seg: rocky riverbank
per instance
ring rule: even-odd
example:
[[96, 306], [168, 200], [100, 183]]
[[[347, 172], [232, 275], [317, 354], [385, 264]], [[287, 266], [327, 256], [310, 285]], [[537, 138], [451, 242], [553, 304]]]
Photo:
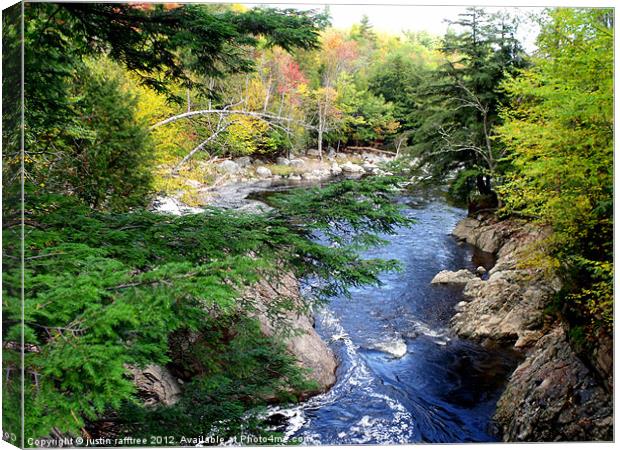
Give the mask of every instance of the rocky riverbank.
[[[251, 303], [254, 314], [260, 325], [261, 332], [266, 336], [282, 340], [288, 350], [295, 358], [300, 367], [306, 371], [308, 379], [315, 385], [302, 392], [295, 392], [299, 397], [304, 398], [326, 391], [336, 382], [335, 373], [338, 363], [334, 354], [319, 336], [314, 328], [313, 314], [304, 307], [299, 281], [290, 273], [284, 273], [276, 279], [263, 280], [248, 288], [243, 296], [244, 303]], [[128, 371], [132, 376], [140, 397], [147, 406], [175, 404], [181, 397], [183, 389], [183, 381], [175, 375], [174, 360], [176, 351], [186, 352], [200, 340], [200, 336], [194, 333], [181, 333], [173, 338], [174, 343], [171, 347], [172, 364], [168, 367], [150, 365], [143, 368], [128, 366]], [[272, 190], [277, 183], [277, 179], [251, 180], [235, 180], [219, 186], [206, 186], [210, 195], [204, 197], [200, 207], [208, 206], [247, 211], [256, 211], [269, 208], [265, 203], [248, 198], [249, 195]], [[186, 205], [181, 201], [178, 193], [173, 197], [161, 197], [152, 204], [153, 211], [178, 215], [197, 213], [203, 208]], [[271, 304], [286, 297], [295, 304], [298, 310], [281, 311], [277, 318], [269, 312]]]
[[[282, 340], [288, 350], [296, 359], [300, 367], [306, 370], [308, 379], [315, 385], [302, 392], [295, 392], [299, 397], [303, 398], [326, 391], [336, 382], [335, 373], [338, 364], [334, 354], [319, 336], [314, 328], [314, 321], [311, 312], [304, 309], [298, 280], [291, 273], [284, 273], [278, 280], [262, 281], [248, 289], [244, 296], [244, 302], [253, 304], [254, 316], [259, 322], [262, 333], [266, 336]], [[175, 376], [174, 364], [176, 352], [187, 353], [202, 337], [195, 333], [179, 333], [172, 338], [171, 355], [173, 361], [171, 368], [154, 365], [149, 365], [144, 368], [128, 367], [138, 391], [139, 396], [147, 406], [162, 405], [173, 405], [181, 398], [183, 381]], [[279, 318], [269, 313], [269, 305], [284, 297], [290, 299], [299, 307], [299, 311], [284, 311]]]
[[590, 358], [583, 358], [571, 347], [568, 326], [564, 321], [549, 313], [549, 308], [561, 285], [559, 277], [539, 269], [528, 268], [523, 263], [529, 253], [542, 243], [549, 231], [533, 225], [508, 221], [498, 221], [491, 215], [464, 218], [453, 231], [455, 237], [496, 256], [495, 265], [486, 273], [442, 272], [435, 278], [434, 283], [448, 283], [463, 286], [464, 301], [457, 304], [457, 312], [451, 320], [452, 329], [461, 337], [476, 341], [484, 345], [509, 347], [521, 354], [522, 361], [511, 376], [503, 394], [498, 402], [495, 418], [504, 441], [580, 441], [613, 439], [612, 341], [604, 336]]

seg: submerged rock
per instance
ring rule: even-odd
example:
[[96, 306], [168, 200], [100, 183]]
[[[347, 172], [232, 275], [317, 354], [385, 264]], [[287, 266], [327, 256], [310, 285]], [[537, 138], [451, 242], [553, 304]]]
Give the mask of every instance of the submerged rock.
[[396, 338], [390, 339], [373, 342], [369, 345], [370, 348], [386, 353], [395, 358], [401, 358], [407, 354], [407, 345], [405, 341], [399, 335]]

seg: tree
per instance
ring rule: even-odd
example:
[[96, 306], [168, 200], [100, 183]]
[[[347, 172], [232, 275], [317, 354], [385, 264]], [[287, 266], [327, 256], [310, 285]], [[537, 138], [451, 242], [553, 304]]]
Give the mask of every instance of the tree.
[[449, 31], [444, 38], [443, 49], [447, 61], [436, 71], [429, 74], [428, 81], [420, 86], [420, 124], [413, 137], [414, 143], [413, 152], [422, 158], [422, 162], [430, 165], [435, 176], [443, 178], [456, 171], [456, 185], [465, 187], [461, 192], [467, 195], [475, 188], [481, 197], [480, 202], [490, 206], [497, 205], [493, 184], [501, 174], [500, 162], [505, 155], [503, 144], [494, 138], [494, 127], [500, 123], [499, 111], [504, 95], [498, 88], [505, 74], [513, 73], [525, 63], [520, 45], [515, 36], [515, 23], [503, 15], [486, 13], [482, 9], [470, 8], [456, 21], [451, 23], [465, 30], [458, 34]]
[[[291, 358], [273, 353], [283, 349], [255, 334], [256, 324], [243, 320], [257, 306], [242, 297], [245, 290], [261, 279], [275, 282], [285, 269], [299, 278], [312, 277], [325, 280], [314, 298], [304, 298], [307, 304], [299, 305], [286, 298], [277, 299], [278, 307], [286, 309], [305, 308], [334, 294], [347, 294], [349, 287], [378, 282], [379, 273], [396, 268], [396, 262], [361, 258], [358, 249], [382, 242], [375, 234], [390, 233], [411, 221], [401, 215], [389, 196], [400, 180], [393, 178], [378, 178], [364, 182], [346, 181], [323, 188], [302, 189], [272, 199], [273, 211], [261, 215], [210, 209], [201, 214], [178, 217], [143, 211], [121, 214], [95, 211], [73, 197], [51, 194], [38, 194], [27, 186], [33, 201], [26, 205], [25, 289], [24, 328], [21, 323], [22, 305], [18, 280], [22, 277], [21, 257], [10, 257], [4, 262], [3, 322], [4, 326], [4, 407], [18, 405], [23, 391], [25, 402], [25, 437], [46, 436], [54, 426], [60, 432], [79, 433], [86, 424], [110, 410], [118, 411], [125, 402], [137, 402], [134, 385], [126, 375], [126, 365], [169, 364], [168, 344], [174, 333], [199, 333], [211, 338], [195, 362], [205, 367], [222, 368], [222, 364], [236, 364], [221, 371], [205, 371], [193, 381], [184, 411], [196, 414], [188, 423], [202, 425], [192, 433], [198, 434], [222, 427], [221, 419], [235, 419], [228, 425], [233, 428], [243, 421], [245, 409], [265, 403], [264, 394], [283, 394], [302, 379], [291, 367]], [[216, 407], [204, 422], [204, 404], [196, 412], [190, 407], [195, 397], [206, 399]], [[26, 345], [24, 392], [19, 378], [21, 359], [20, 337], [23, 331]], [[5, 430], [19, 430], [20, 416], [5, 413]], [[5, 255], [15, 255], [20, 241], [4, 240]], [[312, 238], [319, 229], [328, 241], [319, 243]], [[245, 334], [218, 337], [218, 333], [246, 330]], [[234, 417], [222, 416], [231, 406], [238, 412]], [[257, 373], [242, 378], [241, 374], [249, 367]], [[266, 384], [256, 384], [257, 380], [271, 380]], [[268, 371], [279, 368], [281, 376]], [[274, 357], [266, 367], [265, 357]], [[250, 356], [246, 349], [255, 344]], [[226, 397], [210, 397], [218, 393]]]
[[131, 83], [125, 78], [121, 69], [109, 61], [97, 60], [88, 62], [86, 66], [77, 76], [71, 90], [73, 97], [77, 99], [73, 106], [81, 124], [80, 137], [76, 137], [62, 159], [57, 163], [59, 170], [63, 172], [67, 190], [71, 191], [94, 209], [124, 210], [137, 205], [144, 205], [151, 187], [151, 163], [153, 156], [153, 148], [149, 133], [148, 124], [136, 118], [136, 97], [131, 90]]
[[342, 113], [336, 105], [338, 94], [336, 88], [337, 81], [341, 74], [352, 71], [356, 65], [358, 54], [357, 43], [353, 40], [347, 39], [343, 33], [332, 31], [325, 34], [322, 38], [322, 45], [321, 50], [317, 55], [318, 71], [314, 89], [304, 90], [306, 99], [306, 110], [310, 116], [309, 122], [315, 125], [317, 133], [317, 146], [320, 157], [322, 160], [324, 135], [334, 129], [342, 117]]
[[343, 74], [338, 81], [338, 107], [343, 113], [343, 118], [338, 135], [345, 142], [357, 145], [364, 144], [377, 145], [394, 136], [399, 127], [399, 123], [395, 119], [393, 113], [394, 108], [392, 104], [385, 102], [383, 98], [375, 95], [369, 90], [358, 87], [355, 80], [348, 74]]
[[562, 267], [562, 273], [566, 274], [568, 307], [586, 318], [586, 325], [611, 329], [613, 321], [613, 69], [613, 11], [606, 9], [583, 9], [560, 8], [547, 11], [537, 42], [539, 50], [533, 61], [533, 66], [505, 82], [503, 88], [510, 98], [510, 106], [503, 110], [504, 123], [499, 129], [499, 136], [510, 151], [512, 172], [501, 190], [508, 213], [519, 214], [552, 226], [554, 233], [540, 258], [553, 268]]
[[[80, 186], [68, 186], [59, 162], [75, 160], [75, 142], [85, 143], [94, 136], [81, 122], [80, 99], [72, 89], [77, 84], [83, 83], [86, 59], [103, 53], [133, 74], [138, 83], [163, 94], [173, 101], [186, 102], [186, 90], [193, 89], [197, 95], [212, 96], [211, 80], [237, 73], [246, 73], [255, 69], [249, 49], [258, 46], [260, 36], [266, 46], [315, 48], [324, 17], [310, 12], [258, 8], [243, 12], [211, 5], [162, 5], [35, 3], [25, 5], [25, 29], [24, 44], [30, 50], [25, 54], [26, 124], [26, 175], [37, 185], [45, 185], [47, 189], [77, 191]], [[127, 192], [120, 186], [111, 193]], [[145, 149], [133, 149], [138, 153], [145, 153]]]

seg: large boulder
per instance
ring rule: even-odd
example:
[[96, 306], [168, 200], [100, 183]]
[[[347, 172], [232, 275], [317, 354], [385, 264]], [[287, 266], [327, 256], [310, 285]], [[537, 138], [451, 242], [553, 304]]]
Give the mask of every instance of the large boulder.
[[264, 166], [260, 166], [256, 168], [256, 174], [261, 178], [268, 178], [272, 176], [272, 173], [270, 169]]
[[294, 158], [296, 159], [292, 159], [289, 161], [289, 165], [293, 167], [302, 167], [306, 164], [304, 160], [299, 158]]
[[132, 376], [133, 380], [138, 392], [138, 397], [143, 401], [146, 406], [165, 405], [169, 406], [175, 404], [179, 399], [181, 395], [181, 386], [175, 377], [169, 372], [167, 368], [156, 365], [149, 365], [143, 368], [128, 365], [127, 369]]
[[290, 165], [290, 161], [288, 158], [282, 157], [278, 157], [276, 160], [276, 164], [281, 165], [287, 166]]
[[456, 237], [467, 242], [472, 245], [477, 247], [481, 250], [488, 253], [496, 253], [500, 248], [507, 237], [508, 227], [499, 226], [495, 224], [485, 224], [481, 221], [470, 217], [466, 217], [459, 222], [452, 233]]
[[564, 329], [560, 326], [556, 326], [537, 342], [531, 353], [517, 368], [512, 375], [505, 391], [498, 402], [495, 419], [502, 428], [504, 441], [586, 441], [597, 440], [611, 441], [613, 437], [613, 407], [611, 394], [601, 387], [590, 371], [577, 356], [570, 346]]
[[529, 268], [522, 268], [520, 262], [525, 258], [531, 247], [544, 237], [545, 233], [534, 227], [524, 226], [518, 231], [505, 223], [485, 225], [471, 219], [465, 219], [458, 224], [455, 232], [473, 242], [490, 243], [479, 236], [494, 236], [495, 242], [486, 248], [494, 250], [498, 259], [485, 280], [475, 277], [465, 284], [464, 297], [468, 303], [451, 320], [452, 328], [462, 337], [482, 342], [497, 342], [523, 349], [530, 345], [543, 326], [547, 307], [561, 287], [559, 279], [540, 270]]
[[341, 174], [343, 170], [342, 169], [337, 162], [333, 162], [330, 168], [330, 173], [333, 175], [339, 175]]
[[507, 345], [513, 345], [518, 348], [523, 347], [530, 343], [534, 333], [543, 329], [546, 308], [555, 294], [555, 290], [540, 278], [525, 270], [506, 270], [491, 274], [488, 280], [473, 279], [465, 284], [464, 297], [468, 303], [452, 318], [451, 325], [459, 336], [483, 343], [501, 343]]
[[242, 157], [237, 158], [233, 161], [237, 164], [242, 168], [244, 168], [249, 166], [252, 164], [252, 160], [251, 157], [247, 156], [244, 156]]
[[505, 441], [568, 441], [611, 440], [613, 436], [612, 384], [611, 379], [612, 354], [611, 345], [605, 344], [598, 346], [591, 355], [580, 355], [588, 364], [584, 363], [571, 347], [565, 327], [546, 312], [561, 286], [559, 278], [540, 269], [528, 267], [525, 262], [533, 250], [543, 246], [550, 230], [539, 226], [509, 221], [496, 222], [479, 217], [463, 219], [453, 232], [456, 236], [474, 245], [482, 246], [496, 254], [497, 259], [486, 280], [475, 278], [465, 284], [463, 301], [456, 306], [457, 313], [451, 320], [452, 329], [461, 337], [471, 339], [484, 344], [510, 346], [524, 358], [512, 375], [503, 394], [498, 403], [495, 420]]
[[455, 272], [447, 270], [442, 270], [432, 279], [431, 284], [444, 284], [464, 286], [469, 282], [478, 278], [473, 273], [466, 269], [463, 269]]
[[347, 173], [362, 173], [364, 172], [364, 168], [362, 166], [355, 164], [351, 162], [346, 162], [340, 166], [343, 171]]
[[367, 173], [373, 173], [379, 169], [374, 163], [367, 162], [363, 164], [362, 167]]
[[[336, 382], [335, 372], [337, 367], [337, 361], [334, 354], [316, 332], [313, 325], [313, 319], [310, 313], [302, 308], [303, 301], [300, 293], [298, 280], [290, 273], [284, 273], [278, 280], [260, 281], [247, 291], [246, 298], [253, 302], [256, 310], [255, 316], [259, 320], [262, 331], [265, 335], [283, 339], [288, 350], [297, 360], [300, 366], [310, 371], [309, 377], [316, 382], [318, 388], [297, 394], [306, 396], [326, 391]], [[290, 298], [298, 307], [298, 311], [288, 311], [284, 313], [284, 317], [276, 318], [267, 313], [271, 303], [283, 298]]]
[[241, 166], [237, 163], [233, 161], [229, 160], [226, 160], [220, 163], [219, 163], [217, 167], [220, 172], [222, 172], [230, 174], [234, 174], [238, 173], [241, 169]]

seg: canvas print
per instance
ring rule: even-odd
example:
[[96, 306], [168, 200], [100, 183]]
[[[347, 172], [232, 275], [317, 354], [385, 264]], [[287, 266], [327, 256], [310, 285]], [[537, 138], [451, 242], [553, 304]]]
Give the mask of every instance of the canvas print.
[[2, 139], [3, 263], [2, 318], [2, 430], [4, 442], [17, 447], [153, 447], [240, 446], [592, 441], [613, 441], [613, 156], [614, 8], [198, 3], [25, 2], [3, 9]]

